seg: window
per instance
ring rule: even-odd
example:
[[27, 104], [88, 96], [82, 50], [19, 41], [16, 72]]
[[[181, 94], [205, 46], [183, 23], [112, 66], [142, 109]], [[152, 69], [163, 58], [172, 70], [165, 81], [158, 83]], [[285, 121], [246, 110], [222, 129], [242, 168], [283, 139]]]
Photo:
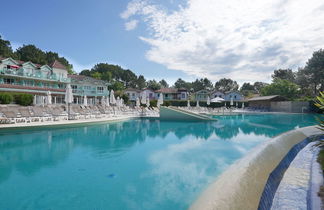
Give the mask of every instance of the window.
[[4, 83], [7, 84], [14, 84], [14, 79], [6, 78], [4, 78]]
[[135, 97], [135, 93], [132, 93], [132, 97]]
[[168, 94], [165, 94], [166, 99], [168, 96]]
[[77, 89], [77, 85], [71, 85], [71, 87], [73, 90]]
[[103, 93], [104, 87], [97, 87], [97, 91], [100, 93]]
[[89, 86], [84, 86], [84, 89], [87, 90], [91, 90], [91, 87]]
[[181, 98], [185, 98], [185, 93], [182, 93], [181, 96]]
[[237, 96], [235, 94], [234, 98], [236, 99]]

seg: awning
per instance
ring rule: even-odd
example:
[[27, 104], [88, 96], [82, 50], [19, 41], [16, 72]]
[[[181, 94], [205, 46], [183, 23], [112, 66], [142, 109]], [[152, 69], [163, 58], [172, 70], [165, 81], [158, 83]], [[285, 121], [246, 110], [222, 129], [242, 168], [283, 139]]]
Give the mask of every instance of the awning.
[[21, 68], [19, 66], [15, 65], [9, 65], [10, 68], [18, 68], [16, 69]]

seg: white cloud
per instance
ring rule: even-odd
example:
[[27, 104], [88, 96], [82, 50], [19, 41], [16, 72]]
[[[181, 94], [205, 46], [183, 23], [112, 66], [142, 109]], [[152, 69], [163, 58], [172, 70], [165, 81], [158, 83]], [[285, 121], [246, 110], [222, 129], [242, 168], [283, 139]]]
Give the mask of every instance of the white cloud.
[[13, 51], [16, 51], [18, 48], [23, 46], [23, 44], [16, 42], [11, 41], [11, 46]]
[[89, 70], [97, 63], [86, 64], [82, 64], [77, 61], [74, 59], [73, 59], [70, 57], [62, 55], [64, 57], [73, 65], [73, 70], [78, 73], [79, 73], [83, 70], [87, 69]]
[[128, 31], [133, 30], [137, 27], [138, 21], [139, 20], [132, 20], [125, 23], [125, 29]]
[[269, 79], [270, 73], [277, 68], [295, 68], [299, 66], [303, 66], [313, 51], [323, 48], [324, 21], [324, 2], [320, 0], [265, 0], [261, 1], [251, 0], [187, 0], [185, 6], [180, 6], [175, 10], [169, 10], [160, 4], [145, 0], [134, 0], [128, 4], [127, 8], [120, 16], [126, 20], [135, 16], [145, 22], [150, 35], [139, 38], [149, 44], [151, 48], [147, 52], [146, 56], [148, 60], [165, 65], [168, 69], [180, 70], [190, 75], [209, 78], [215, 80], [225, 77], [229, 77], [238, 81], [253, 81]]

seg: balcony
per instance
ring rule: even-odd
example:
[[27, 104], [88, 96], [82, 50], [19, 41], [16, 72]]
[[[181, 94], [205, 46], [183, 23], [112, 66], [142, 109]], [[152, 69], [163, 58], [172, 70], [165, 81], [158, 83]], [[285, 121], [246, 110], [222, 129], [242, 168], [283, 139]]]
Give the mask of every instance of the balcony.
[[21, 68], [16, 70], [14, 69], [10, 69], [2, 68], [4, 69], [0, 69], [0, 75], [5, 75], [17, 77], [22, 78], [41, 80], [52, 81], [67, 83], [70, 83], [72, 79], [68, 78], [61, 78], [56, 75], [57, 74], [45, 75], [41, 73], [41, 72], [33, 74], [27, 73], [26, 74], [23, 68]]

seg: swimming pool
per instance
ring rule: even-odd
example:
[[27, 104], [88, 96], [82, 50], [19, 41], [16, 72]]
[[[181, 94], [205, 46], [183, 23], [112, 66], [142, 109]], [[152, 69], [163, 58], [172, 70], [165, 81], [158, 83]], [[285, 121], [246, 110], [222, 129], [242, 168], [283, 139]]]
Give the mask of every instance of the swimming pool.
[[210, 183], [232, 163], [243, 156], [252, 148], [278, 134], [296, 128], [316, 124], [315, 115], [299, 114], [276, 114], [252, 115], [244, 114], [231, 116], [218, 116], [218, 122], [172, 122], [144, 119], [139, 119], [120, 122], [71, 127], [6, 130], [0, 131], [0, 209], [97, 209], [187, 209], [204, 188]]

